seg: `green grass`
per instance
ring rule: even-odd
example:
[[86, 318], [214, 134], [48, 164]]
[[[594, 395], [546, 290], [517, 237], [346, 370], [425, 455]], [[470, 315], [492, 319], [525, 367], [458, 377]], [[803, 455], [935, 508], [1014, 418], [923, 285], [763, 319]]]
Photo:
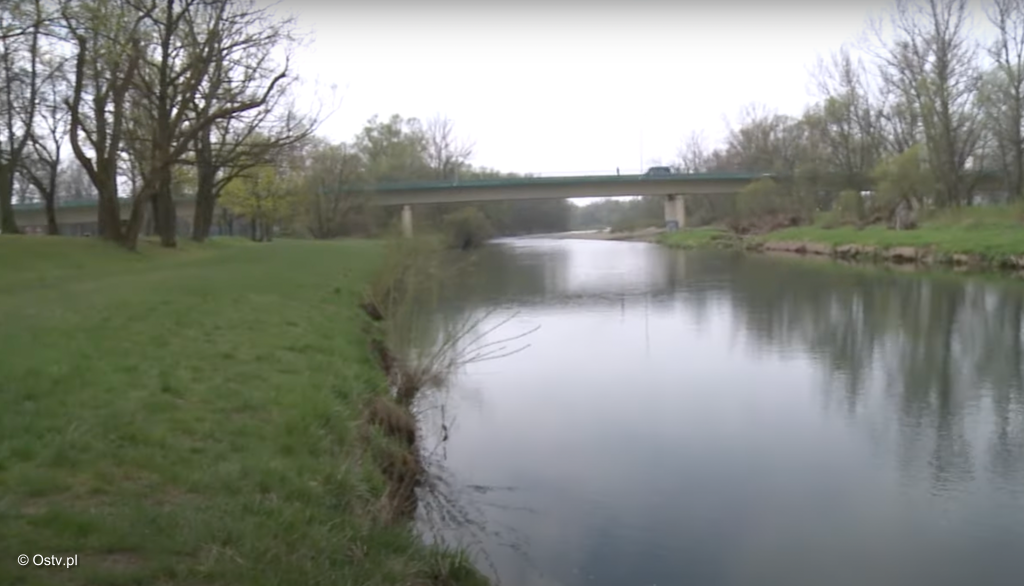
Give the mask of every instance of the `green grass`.
[[[827, 213], [819, 215], [813, 225], [784, 229], [757, 236], [745, 237], [749, 241], [796, 241], [826, 243], [833, 246], [852, 244], [878, 247], [882, 249], [905, 246], [930, 249], [943, 254], [976, 254], [992, 260], [1024, 254], [1024, 207], [1015, 205], [977, 207], [937, 211], [926, 218], [917, 229], [898, 231], [881, 226], [871, 226], [861, 229], [852, 226], [826, 227], [835, 220]], [[735, 248], [741, 241], [723, 228], [708, 227], [683, 230], [663, 235], [660, 241], [666, 245], [678, 248], [716, 247], [721, 248]]]
[[826, 243], [832, 245], [852, 244], [876, 246], [882, 248], [905, 246], [928, 248], [944, 253], [977, 254], [992, 258], [1024, 254], [1024, 225], [1021, 208], [1016, 206], [990, 206], [939, 211], [923, 221], [918, 229], [897, 231], [880, 226], [870, 226], [860, 230], [855, 227], [824, 228], [820, 225], [792, 228], [772, 232], [761, 237], [764, 241], [802, 241]]
[[[259, 244], [228, 240], [164, 251], [149, 243], [133, 255], [93, 239], [0, 236], [0, 528], [0, 584], [163, 584], [167, 585], [466, 584], [480, 580], [462, 556], [426, 548], [405, 523], [388, 523], [379, 447], [392, 442], [378, 433], [361, 434], [364, 405], [385, 392], [383, 376], [373, 364], [361, 328], [365, 319], [356, 308], [360, 292], [381, 261], [382, 247], [372, 242], [279, 242]], [[21, 554], [79, 555], [77, 568], [18, 567], [14, 559]]]
[[708, 247], [725, 248], [735, 248], [740, 240], [726, 229], [715, 227], [701, 227], [699, 228], [690, 228], [677, 231], [663, 233], [659, 238], [659, 242], [667, 246], [674, 248], [687, 249]]

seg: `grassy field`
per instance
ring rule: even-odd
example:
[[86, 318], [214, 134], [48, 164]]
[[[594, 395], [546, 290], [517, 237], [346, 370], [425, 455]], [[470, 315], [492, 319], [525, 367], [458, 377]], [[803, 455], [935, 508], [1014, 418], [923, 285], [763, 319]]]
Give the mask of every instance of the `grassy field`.
[[[169, 251], [147, 244], [136, 255], [87, 239], [0, 236], [0, 584], [310, 585], [315, 584], [390, 585], [467, 584], [480, 581], [462, 556], [426, 549], [403, 522], [391, 522], [379, 456], [391, 440], [363, 426], [365, 406], [385, 394], [385, 380], [371, 359], [357, 306], [359, 294], [380, 260], [381, 247], [373, 243], [274, 242], [268, 245], [226, 240]], [[77, 567], [51, 568], [16, 565], [16, 555], [78, 555]]]

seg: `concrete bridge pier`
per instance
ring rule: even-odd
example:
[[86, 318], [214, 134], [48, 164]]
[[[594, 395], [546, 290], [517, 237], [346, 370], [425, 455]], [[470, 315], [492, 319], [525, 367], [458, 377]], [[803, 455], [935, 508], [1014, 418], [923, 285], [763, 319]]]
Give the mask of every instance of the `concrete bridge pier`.
[[665, 224], [668, 231], [674, 231], [685, 227], [685, 205], [684, 196], [680, 194], [670, 195], [665, 196], [664, 208]]
[[411, 204], [402, 206], [401, 215], [401, 227], [402, 235], [407, 238], [411, 238], [413, 235], [413, 221]]

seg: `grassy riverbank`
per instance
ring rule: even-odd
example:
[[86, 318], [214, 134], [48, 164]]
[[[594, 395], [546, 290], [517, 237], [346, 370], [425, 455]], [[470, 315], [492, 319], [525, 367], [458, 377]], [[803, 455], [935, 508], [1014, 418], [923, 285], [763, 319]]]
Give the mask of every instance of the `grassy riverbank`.
[[658, 240], [661, 244], [674, 248], [684, 249], [705, 248], [737, 248], [741, 243], [741, 239], [726, 229], [717, 227], [702, 227], [698, 228], [690, 228], [672, 232], [664, 232]]
[[[225, 240], [169, 252], [147, 244], [133, 255], [88, 239], [0, 237], [0, 518], [1, 584], [247, 584], [346, 584], [379, 585], [475, 584], [481, 580], [463, 557], [425, 548], [388, 501], [387, 464], [398, 443], [367, 423], [367, 407], [385, 401], [385, 378], [373, 361], [363, 327], [367, 319], [358, 309], [360, 293], [381, 261], [382, 247], [372, 242], [277, 242], [261, 245]], [[14, 557], [21, 554], [78, 555], [77, 568], [18, 567]]]
[[971, 264], [997, 267], [1024, 268], [1024, 209], [1017, 206], [993, 206], [940, 211], [925, 219], [917, 229], [896, 231], [882, 226], [869, 226], [861, 229], [853, 226], [827, 227], [824, 221], [813, 225], [783, 229], [760, 235], [740, 238], [723, 229], [707, 228], [687, 230], [665, 235], [661, 242], [671, 247], [686, 248], [712, 246], [785, 251], [857, 258], [923, 262], [929, 264]]

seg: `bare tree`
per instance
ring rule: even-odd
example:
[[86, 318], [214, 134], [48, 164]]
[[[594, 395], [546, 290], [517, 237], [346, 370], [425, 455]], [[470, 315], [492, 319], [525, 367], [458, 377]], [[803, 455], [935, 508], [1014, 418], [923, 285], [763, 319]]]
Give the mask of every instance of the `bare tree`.
[[56, 215], [56, 206], [58, 181], [61, 164], [62, 148], [70, 126], [70, 113], [65, 104], [68, 96], [68, 90], [63, 69], [64, 64], [63, 60], [51, 52], [44, 61], [46, 65], [46, 75], [40, 92], [38, 110], [38, 122], [30, 138], [30, 142], [32, 149], [31, 156], [26, 156], [22, 162], [22, 172], [26, 179], [36, 189], [44, 203], [48, 234], [55, 235], [59, 233]]
[[706, 140], [703, 131], [692, 131], [684, 144], [679, 150], [677, 154], [677, 166], [679, 171], [685, 173], [698, 173], [707, 171], [710, 158]]
[[[260, 28], [272, 14], [271, 8], [259, 6], [255, 0], [161, 0], [152, 4], [138, 0], [128, 0], [143, 17], [147, 34], [155, 40], [133, 87], [133, 99], [152, 115], [143, 133], [146, 151], [139, 154], [141, 182], [134, 198], [125, 240], [132, 247], [140, 232], [146, 204], [151, 204], [154, 226], [163, 247], [176, 247], [176, 212], [172, 194], [173, 166], [182, 162], [185, 155], [205, 131], [216, 123], [262, 107], [271, 99], [280, 84], [291, 75], [287, 55], [282, 65], [273, 61], [273, 46], [250, 46], [235, 55], [227, 55], [220, 40], [227, 38], [244, 45], [253, 35], [261, 35]], [[237, 86], [228, 87], [218, 100], [198, 113], [194, 106], [211, 73], [222, 60], [239, 63], [238, 74], [255, 72], [257, 81], [244, 87], [241, 92]]]
[[730, 126], [725, 152], [725, 162], [730, 169], [736, 170], [792, 173], [796, 167], [802, 128], [797, 120], [777, 113], [767, 107], [751, 104], [744, 108], [741, 112], [738, 126]]
[[970, 15], [967, 0], [928, 0], [920, 5], [908, 0], [897, 0], [890, 22], [894, 39], [886, 39], [877, 22], [874, 31], [885, 47], [879, 54], [886, 81], [899, 92], [903, 108], [911, 104], [920, 119], [928, 160], [938, 182], [937, 202], [941, 205], [958, 205], [969, 203], [976, 179], [966, 168], [978, 144], [980, 136], [980, 122], [975, 100], [979, 79], [976, 48], [968, 29]]
[[75, 61], [71, 96], [67, 101], [70, 118], [69, 140], [76, 158], [86, 171], [96, 189], [98, 198], [98, 227], [100, 237], [132, 247], [135, 243], [126, 241], [122, 227], [118, 191], [118, 169], [127, 118], [128, 95], [142, 57], [140, 30], [142, 15], [135, 12], [122, 0], [97, 1], [92, 3], [62, 0], [62, 15], [74, 45]]
[[347, 221], [353, 212], [365, 203], [362, 199], [351, 194], [348, 188], [360, 178], [362, 171], [362, 162], [357, 152], [347, 144], [330, 144], [317, 139], [305, 153], [302, 187], [303, 195], [301, 204], [305, 213], [306, 225], [312, 236], [319, 239], [339, 237], [345, 233]]
[[428, 120], [424, 129], [427, 145], [426, 158], [437, 179], [444, 180], [455, 179], [459, 170], [465, 166], [473, 153], [473, 144], [459, 140], [455, 134], [453, 122], [445, 116], [439, 114]]
[[888, 155], [897, 155], [906, 151], [924, 141], [920, 111], [917, 97], [910, 84], [906, 83], [883, 65], [879, 72], [881, 82], [878, 95], [879, 103], [878, 114], [882, 137], [885, 145], [884, 150]]
[[256, 166], [269, 163], [281, 151], [297, 145], [313, 136], [320, 119], [319, 112], [304, 116], [295, 113], [294, 109], [282, 110], [275, 97], [262, 108], [253, 112], [251, 116], [240, 116], [220, 121], [203, 131], [196, 140], [194, 148], [194, 164], [197, 172], [196, 201], [192, 232], [192, 239], [200, 243], [208, 237], [218, 199], [226, 186], [234, 179]]
[[0, 76], [2, 80], [0, 87], [0, 175], [0, 233], [15, 233], [19, 231], [14, 214], [13, 204], [16, 176], [21, 167], [26, 148], [33, 133], [40, 83], [41, 39], [46, 22], [49, 17], [40, 0], [29, 2], [0, 2]]
[[995, 70], [987, 79], [980, 96], [986, 117], [987, 127], [998, 152], [1002, 169], [1006, 175], [1006, 188], [1011, 197], [1020, 197], [1024, 192], [1024, 4], [1019, 0], [994, 0], [987, 11], [990, 22], [998, 29], [998, 36], [987, 52], [995, 64]]
[[810, 114], [815, 137], [820, 138], [823, 149], [813, 153], [823, 159], [828, 171], [840, 175], [845, 188], [862, 189], [881, 154], [880, 130], [871, 104], [863, 64], [854, 58], [848, 46], [844, 46], [828, 60], [820, 58], [812, 75], [822, 101]]
[[[279, 151], [298, 144], [312, 136], [322, 119], [323, 107], [318, 107], [302, 115], [289, 96], [297, 77], [289, 75], [279, 81], [260, 106], [214, 122], [199, 132], [192, 147], [197, 178], [192, 234], [192, 240], [203, 241], [208, 237], [217, 201], [226, 186], [234, 179], [256, 166], [269, 163]], [[211, 54], [216, 56], [203, 83], [199, 87], [193, 105], [196, 118], [200, 119], [221, 107], [237, 102], [245, 96], [260, 92], [279, 73], [271, 55], [282, 47], [287, 53], [297, 42], [295, 20], [290, 18], [274, 18], [271, 13], [259, 10], [250, 5], [232, 14], [235, 26], [223, 27], [220, 34], [212, 38]]]
[[69, 201], [98, 200], [96, 189], [84, 167], [83, 168], [73, 156], [69, 158], [62, 158], [59, 166], [56, 191], [56, 201]]

